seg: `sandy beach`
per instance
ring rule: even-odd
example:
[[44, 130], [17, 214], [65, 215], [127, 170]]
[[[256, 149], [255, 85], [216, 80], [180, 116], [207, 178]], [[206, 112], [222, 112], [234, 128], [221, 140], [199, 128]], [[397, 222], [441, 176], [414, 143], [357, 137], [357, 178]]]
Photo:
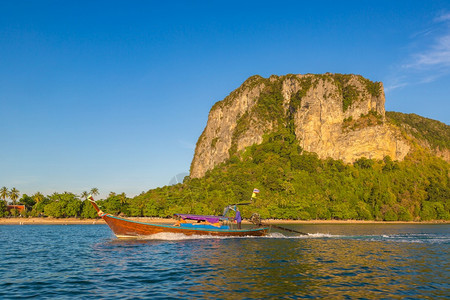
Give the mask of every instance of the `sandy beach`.
[[[102, 224], [106, 224], [103, 219], [88, 219], [66, 218], [0, 218], [0, 225], [83, 225]], [[269, 224], [448, 224], [450, 222], [442, 220], [418, 222], [392, 221], [376, 221], [354, 220], [280, 220], [271, 219], [267, 220], [263, 220], [264, 223]], [[130, 217], [126, 219], [140, 222], [162, 224], [170, 224], [174, 223], [174, 219], [137, 217]], [[251, 223], [243, 219], [243, 224], [249, 224]]]

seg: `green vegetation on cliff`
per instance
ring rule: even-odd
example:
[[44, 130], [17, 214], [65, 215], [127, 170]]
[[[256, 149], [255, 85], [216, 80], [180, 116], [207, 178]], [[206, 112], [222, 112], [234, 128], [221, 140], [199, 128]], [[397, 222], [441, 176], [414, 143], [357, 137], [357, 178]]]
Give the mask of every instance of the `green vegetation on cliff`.
[[414, 114], [406, 114], [398, 112], [386, 112], [386, 117], [394, 124], [404, 129], [409, 134], [420, 140], [427, 141], [429, 145], [433, 148], [440, 147], [441, 150], [446, 149], [450, 149], [450, 126], [438, 121], [430, 119]]
[[381, 125], [383, 117], [377, 112], [373, 110], [372, 110], [367, 114], [361, 114], [359, 118], [355, 120], [351, 117], [344, 119], [342, 125], [344, 130], [354, 130], [367, 127], [370, 126]]

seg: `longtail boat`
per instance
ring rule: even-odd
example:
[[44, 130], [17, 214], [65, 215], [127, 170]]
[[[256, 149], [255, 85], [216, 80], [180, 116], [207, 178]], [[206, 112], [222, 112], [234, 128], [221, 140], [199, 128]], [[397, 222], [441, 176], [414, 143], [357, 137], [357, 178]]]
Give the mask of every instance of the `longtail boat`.
[[228, 218], [224, 216], [209, 216], [186, 214], [175, 214], [176, 223], [172, 225], [148, 223], [130, 220], [112, 215], [104, 212], [99, 208], [92, 196], [89, 196], [88, 199], [94, 207], [100, 217], [106, 222], [117, 238], [135, 238], [149, 236], [160, 233], [181, 233], [185, 235], [198, 235], [221, 236], [239, 237], [248, 236], [265, 236], [268, 232], [270, 227], [260, 227], [244, 229], [239, 229], [235, 228]]

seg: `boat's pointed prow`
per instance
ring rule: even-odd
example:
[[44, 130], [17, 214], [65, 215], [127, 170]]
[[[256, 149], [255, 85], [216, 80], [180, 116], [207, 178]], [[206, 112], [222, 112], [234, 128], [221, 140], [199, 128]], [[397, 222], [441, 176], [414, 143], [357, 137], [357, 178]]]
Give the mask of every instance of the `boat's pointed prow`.
[[98, 214], [101, 211], [97, 204], [96, 203], [92, 195], [89, 195], [87, 198], [91, 203], [97, 212]]

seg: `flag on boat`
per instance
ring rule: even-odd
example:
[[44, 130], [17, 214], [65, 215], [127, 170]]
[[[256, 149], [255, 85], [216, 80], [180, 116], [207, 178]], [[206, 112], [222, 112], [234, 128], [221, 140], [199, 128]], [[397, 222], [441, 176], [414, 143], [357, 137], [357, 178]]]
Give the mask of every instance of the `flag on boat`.
[[256, 197], [256, 194], [260, 192], [258, 189], [254, 188], [253, 192], [251, 197], [254, 198]]

